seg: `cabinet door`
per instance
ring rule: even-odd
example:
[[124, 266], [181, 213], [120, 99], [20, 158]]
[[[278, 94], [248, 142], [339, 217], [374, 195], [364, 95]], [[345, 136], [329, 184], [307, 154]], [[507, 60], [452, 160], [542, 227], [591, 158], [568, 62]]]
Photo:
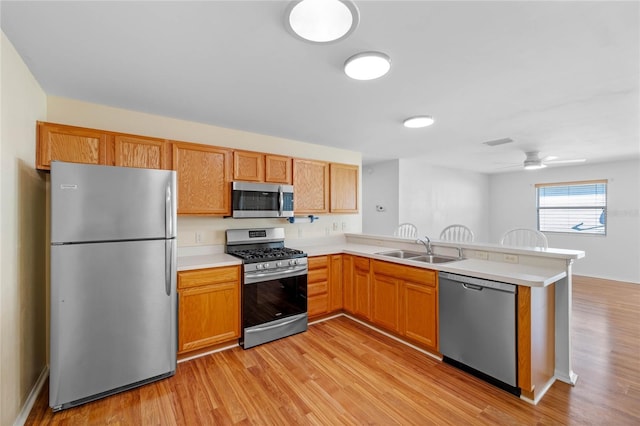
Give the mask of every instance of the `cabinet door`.
[[330, 211], [336, 213], [358, 213], [358, 187], [359, 167], [354, 165], [337, 164], [333, 163], [330, 166]]
[[182, 353], [239, 338], [240, 334], [240, 266], [235, 266], [178, 272], [179, 314], [179, 327], [178, 350]]
[[343, 309], [343, 285], [342, 281], [343, 275], [343, 268], [342, 255], [332, 255], [330, 258], [330, 266], [329, 270], [330, 274], [329, 285], [329, 311], [335, 311]]
[[371, 288], [369, 270], [369, 259], [358, 257], [356, 257], [354, 261], [353, 287], [354, 293], [354, 314], [359, 315], [367, 319], [370, 319], [371, 305]]
[[265, 182], [291, 184], [292, 182], [292, 160], [290, 157], [286, 157], [274, 155], [267, 155], [265, 157]]
[[51, 161], [57, 160], [61, 161], [79, 163], [104, 165], [108, 164], [107, 151], [108, 153], [109, 134], [104, 131], [55, 124], [38, 122], [37, 130], [38, 134], [36, 144], [36, 168], [42, 170], [49, 170]]
[[168, 169], [167, 152], [167, 144], [165, 140], [122, 135], [114, 135], [114, 164], [117, 166], [142, 168], [157, 169]]
[[374, 265], [374, 270], [372, 282], [372, 303], [371, 318], [374, 323], [392, 331], [399, 331], [399, 304], [401, 281], [394, 277], [376, 273]]
[[239, 314], [239, 283], [223, 283], [196, 287], [180, 290], [179, 295], [179, 352], [186, 352], [240, 337]]
[[421, 283], [416, 283], [405, 281], [402, 286], [403, 292], [402, 299], [403, 303], [402, 310], [402, 332], [406, 337], [438, 350], [437, 333], [438, 324], [437, 321], [437, 296], [436, 287], [432, 287]]
[[264, 155], [260, 153], [243, 151], [235, 151], [233, 154], [234, 163], [233, 170], [233, 180], [263, 182], [264, 180]]
[[327, 213], [329, 210], [329, 164], [325, 162], [309, 160], [293, 159], [293, 177], [295, 196], [294, 207], [295, 213]]
[[173, 142], [173, 170], [177, 170], [178, 200], [178, 214], [215, 215], [230, 215], [230, 173], [232, 165], [231, 160], [231, 151], [212, 146], [195, 144]]
[[345, 311], [352, 313], [354, 312], [354, 298], [353, 281], [354, 267], [353, 256], [345, 254], [342, 257], [343, 262], [342, 266], [343, 270], [342, 278], [343, 296], [343, 307]]

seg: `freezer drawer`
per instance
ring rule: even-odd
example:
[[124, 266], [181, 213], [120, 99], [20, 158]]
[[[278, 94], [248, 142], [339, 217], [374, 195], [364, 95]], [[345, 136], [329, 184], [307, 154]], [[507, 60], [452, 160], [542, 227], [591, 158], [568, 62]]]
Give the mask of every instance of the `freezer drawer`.
[[51, 246], [51, 319], [50, 406], [57, 409], [75, 405], [78, 401], [84, 402], [151, 379], [171, 375], [175, 372], [177, 344], [177, 312], [175, 255], [175, 240], [155, 240], [93, 244], [57, 245]]

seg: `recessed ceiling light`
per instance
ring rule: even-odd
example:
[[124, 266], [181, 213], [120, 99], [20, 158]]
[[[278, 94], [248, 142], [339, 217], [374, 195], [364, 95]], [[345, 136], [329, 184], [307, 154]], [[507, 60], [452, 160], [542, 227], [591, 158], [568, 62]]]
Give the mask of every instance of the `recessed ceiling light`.
[[403, 123], [405, 127], [410, 128], [417, 128], [428, 127], [434, 123], [433, 117], [429, 116], [416, 116], [405, 119]]
[[359, 11], [352, 1], [330, 0], [302, 0], [300, 1], [293, 1], [287, 9], [286, 17], [286, 27], [295, 35], [305, 40], [317, 43], [326, 43], [343, 39], [353, 32], [359, 23]]
[[350, 57], [345, 63], [344, 68], [345, 73], [350, 77], [357, 80], [370, 80], [378, 78], [388, 73], [391, 66], [391, 61], [388, 55], [380, 52], [363, 52]]

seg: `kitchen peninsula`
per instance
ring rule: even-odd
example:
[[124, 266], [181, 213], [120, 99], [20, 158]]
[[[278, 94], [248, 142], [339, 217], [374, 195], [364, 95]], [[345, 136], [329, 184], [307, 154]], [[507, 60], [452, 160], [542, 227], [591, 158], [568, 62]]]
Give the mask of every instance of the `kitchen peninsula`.
[[[392, 335], [434, 356], [439, 357], [437, 335], [431, 342], [418, 340], [408, 333], [399, 333], [361, 312], [350, 310], [348, 304], [354, 293], [348, 293], [349, 280], [358, 281], [358, 273], [370, 287], [368, 272], [357, 271], [355, 263], [360, 261], [377, 265], [398, 264], [413, 270], [421, 269], [432, 271], [435, 278], [438, 271], [442, 271], [514, 284], [518, 285], [518, 383], [522, 391], [521, 398], [531, 403], [537, 403], [556, 379], [574, 385], [578, 377], [571, 368], [571, 287], [572, 263], [586, 255], [581, 251], [554, 249], [543, 250], [501, 246], [493, 244], [433, 242], [434, 251], [438, 254], [455, 256], [461, 248], [464, 260], [441, 264], [432, 264], [405, 259], [391, 258], [379, 253], [396, 249], [418, 251], [425, 250], [413, 240], [383, 236], [354, 234], [345, 234], [344, 238], [316, 240], [289, 240], [288, 245], [305, 250], [311, 259], [328, 258], [328, 270], [325, 274], [330, 289], [322, 297], [330, 299], [336, 288], [343, 293], [344, 303], [339, 309], [328, 308], [324, 315], [310, 315], [311, 321], [341, 313]], [[179, 253], [178, 271], [220, 267], [240, 262], [222, 253], [223, 247], [212, 248], [211, 254], [198, 254], [196, 248], [186, 247]], [[369, 288], [365, 299], [370, 300]], [[435, 281], [432, 288], [437, 292]], [[339, 267], [333, 264], [338, 259]]]

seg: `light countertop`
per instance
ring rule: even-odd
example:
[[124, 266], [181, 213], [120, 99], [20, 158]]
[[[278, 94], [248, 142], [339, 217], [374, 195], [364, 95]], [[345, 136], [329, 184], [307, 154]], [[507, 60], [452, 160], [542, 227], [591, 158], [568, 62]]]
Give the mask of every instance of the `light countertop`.
[[[544, 287], [566, 277], [566, 268], [559, 266], [557, 262], [549, 262], [548, 266], [544, 265], [544, 261], [539, 265], [517, 264], [476, 259], [467, 259], [441, 264], [433, 264], [405, 259], [399, 259], [377, 254], [381, 252], [398, 249], [395, 247], [387, 247], [378, 245], [358, 244], [345, 242], [326, 245], [307, 246], [301, 247], [309, 256], [316, 256], [343, 253], [360, 256], [412, 266], [453, 273], [531, 287]], [[178, 271], [218, 267], [243, 264], [241, 260], [233, 256], [223, 253], [208, 253], [206, 254], [194, 254], [178, 257]], [[294, 240], [290, 245], [292, 249], [297, 248]]]

